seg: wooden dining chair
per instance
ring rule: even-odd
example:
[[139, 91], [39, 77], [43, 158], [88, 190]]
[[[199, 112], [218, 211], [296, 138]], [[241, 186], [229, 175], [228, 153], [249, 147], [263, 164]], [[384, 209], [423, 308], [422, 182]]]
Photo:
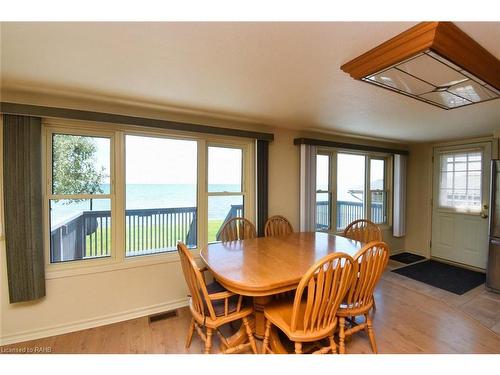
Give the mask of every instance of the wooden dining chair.
[[[368, 335], [371, 346], [373, 352], [377, 354], [377, 350], [370, 312], [374, 305], [373, 292], [388, 262], [389, 254], [389, 249], [386, 243], [378, 241], [374, 241], [365, 245], [354, 259], [357, 264], [357, 273], [353, 280], [346, 298], [337, 312], [337, 316], [339, 319], [339, 351], [341, 354], [345, 353], [345, 337], [362, 330]], [[364, 316], [365, 321], [362, 323], [353, 323], [352, 327], [345, 329], [346, 318], [354, 318], [357, 316]]]
[[356, 263], [349, 255], [342, 253], [331, 253], [323, 258], [311, 267], [303, 276], [297, 288], [294, 299], [280, 300], [273, 301], [264, 307], [264, 313], [266, 320], [266, 325], [262, 351], [264, 354], [272, 352], [269, 346], [269, 339], [270, 331], [273, 325], [277, 327], [287, 335], [289, 339], [295, 343], [295, 353], [299, 354], [303, 352], [302, 344], [316, 342], [325, 338], [329, 338], [329, 345], [313, 352], [320, 353], [337, 352], [336, 345], [333, 336], [338, 320], [336, 313], [339, 306], [345, 297], [356, 271]]
[[379, 226], [369, 220], [363, 219], [352, 221], [346, 228], [343, 233], [344, 236], [354, 240], [366, 243], [373, 241], [382, 241], [382, 234]]
[[283, 236], [293, 232], [293, 228], [290, 222], [284, 217], [280, 215], [276, 215], [269, 218], [266, 222], [264, 232], [266, 237], [270, 237]]
[[[190, 252], [184, 244], [179, 242], [177, 247], [181, 262], [183, 273], [190, 292], [189, 305], [192, 317], [186, 342], [186, 348], [190, 347], [191, 342], [195, 329], [198, 334], [205, 344], [204, 354], [209, 354], [211, 349], [213, 332], [216, 331], [222, 343], [224, 348], [222, 352], [227, 354], [238, 352], [250, 347], [254, 353], [257, 353], [256, 344], [248, 317], [254, 312], [252, 304], [246, 305], [242, 296], [228, 291], [216, 282], [207, 285], [202, 274], [206, 269], [199, 269]], [[248, 338], [248, 342], [231, 348], [228, 341], [219, 331], [219, 326], [239, 320], [241, 319], [245, 327]], [[203, 332], [202, 328], [206, 328], [206, 333]]]
[[[351, 239], [364, 243], [368, 243], [372, 241], [382, 241], [382, 234], [379, 226], [369, 220], [363, 219], [352, 221], [345, 229], [343, 235]], [[376, 305], [374, 300], [373, 305], [373, 310], [376, 311]]]
[[236, 217], [227, 221], [221, 230], [219, 239], [223, 242], [226, 242], [239, 240], [255, 238], [257, 236], [255, 227], [253, 223], [246, 219], [242, 217]]

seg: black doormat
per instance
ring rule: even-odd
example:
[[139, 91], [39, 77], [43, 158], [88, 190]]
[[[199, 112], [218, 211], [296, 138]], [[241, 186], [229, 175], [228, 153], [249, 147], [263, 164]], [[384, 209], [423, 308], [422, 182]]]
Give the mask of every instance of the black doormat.
[[429, 260], [400, 268], [392, 271], [399, 274], [427, 284], [456, 294], [461, 295], [478, 286], [485, 282], [485, 274], [435, 261]]
[[421, 260], [425, 259], [425, 257], [407, 252], [403, 252], [395, 255], [390, 256], [390, 259], [403, 263], [408, 264], [414, 263]]

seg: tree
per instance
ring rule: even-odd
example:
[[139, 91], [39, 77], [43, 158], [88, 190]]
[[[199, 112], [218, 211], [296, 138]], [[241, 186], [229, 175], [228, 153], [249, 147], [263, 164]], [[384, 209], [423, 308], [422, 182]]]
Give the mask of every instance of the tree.
[[[67, 195], [68, 194], [94, 194], [103, 193], [102, 184], [106, 176], [104, 166], [99, 169], [96, 165], [96, 146], [90, 137], [57, 134], [53, 136], [53, 194]], [[78, 199], [69, 199], [67, 203], [82, 201]]]

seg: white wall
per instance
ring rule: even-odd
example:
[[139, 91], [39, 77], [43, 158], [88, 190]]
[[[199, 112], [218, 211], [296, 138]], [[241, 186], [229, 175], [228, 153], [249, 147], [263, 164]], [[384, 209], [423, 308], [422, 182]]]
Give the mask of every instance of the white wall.
[[[2, 236], [0, 242], [0, 343], [15, 342], [58, 334], [146, 315], [175, 308], [185, 304], [187, 291], [177, 258], [166, 263], [46, 280], [47, 296], [41, 300], [27, 303], [9, 304], [5, 258], [5, 242]], [[297, 146], [293, 145], [293, 138], [307, 135], [298, 131], [247, 124], [234, 125], [228, 120], [209, 120], [198, 121], [219, 126], [230, 126], [252, 130], [274, 132], [275, 140], [270, 144], [269, 155], [269, 215], [281, 214], [289, 218], [294, 227], [298, 229], [299, 219], [299, 152]], [[72, 101], [54, 100], [44, 97], [22, 102], [27, 103], [104, 111], [142, 116], [161, 116], [159, 111], [133, 110], [122, 107], [87, 102], [79, 103]], [[394, 239], [389, 231], [385, 231], [384, 238], [390, 245], [393, 251], [403, 249], [404, 239]], [[7, 97], [2, 100], [16, 101], [16, 97]], [[195, 122], [191, 117], [184, 120]], [[360, 143], [375, 143], [365, 140]], [[350, 141], [347, 137], [341, 141]]]

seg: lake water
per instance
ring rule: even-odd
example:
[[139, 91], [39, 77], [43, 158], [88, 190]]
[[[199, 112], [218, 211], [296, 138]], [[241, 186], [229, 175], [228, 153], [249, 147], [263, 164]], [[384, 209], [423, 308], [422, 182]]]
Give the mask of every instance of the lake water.
[[[192, 184], [127, 184], [126, 189], [126, 209], [168, 208], [177, 207], [196, 207], [196, 185]], [[51, 224], [52, 228], [84, 211], [91, 211], [110, 210], [110, 199], [92, 199], [92, 203], [89, 199], [68, 204], [68, 201], [51, 202]], [[220, 196], [216, 197], [209, 197], [208, 212], [208, 216], [209, 220], [222, 220], [226, 217], [231, 205], [243, 204], [241, 196]], [[238, 191], [239, 185], [210, 185], [210, 191]], [[109, 193], [109, 185], [103, 185], [103, 190]], [[90, 206], [92, 204], [92, 210]]]

